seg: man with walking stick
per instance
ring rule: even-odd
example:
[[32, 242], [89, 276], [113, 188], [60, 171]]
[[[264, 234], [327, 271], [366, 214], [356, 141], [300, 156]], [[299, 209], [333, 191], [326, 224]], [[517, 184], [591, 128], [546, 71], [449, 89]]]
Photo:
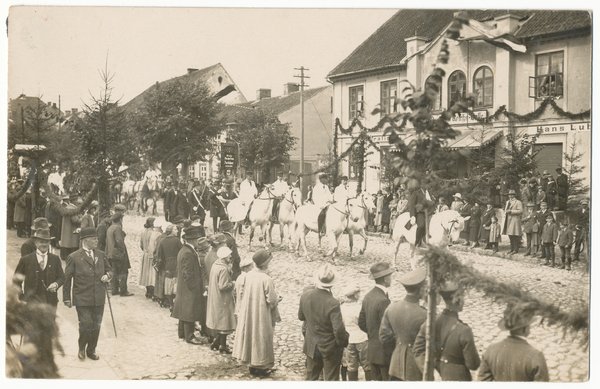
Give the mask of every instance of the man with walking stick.
[[[65, 275], [65, 282], [63, 286], [63, 300], [65, 305], [70, 308], [74, 305], [77, 311], [79, 326], [79, 350], [78, 357], [82, 360], [87, 357], [93, 360], [99, 359], [96, 349], [101, 326], [104, 309], [106, 290], [105, 284], [111, 280], [113, 273], [108, 260], [103, 252], [97, 249], [98, 239], [96, 231], [92, 226], [80, 231], [81, 248], [71, 254], [67, 257]], [[71, 294], [71, 286], [73, 286], [73, 290]]]

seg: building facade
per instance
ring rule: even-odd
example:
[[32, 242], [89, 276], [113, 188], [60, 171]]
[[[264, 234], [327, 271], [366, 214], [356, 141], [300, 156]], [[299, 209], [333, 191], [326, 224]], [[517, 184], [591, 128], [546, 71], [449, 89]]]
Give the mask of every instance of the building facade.
[[[469, 12], [467, 25], [463, 25], [458, 39], [452, 41], [444, 36], [458, 10], [401, 10], [383, 25], [330, 73], [327, 78], [333, 83], [333, 115], [347, 129], [357, 118], [365, 128], [374, 129], [383, 115], [403, 109], [394, 104], [396, 97], [401, 97], [409, 89], [422, 90], [434, 66], [440, 66], [445, 72], [433, 110], [434, 118], [458, 99], [472, 93], [475, 97], [474, 115], [485, 119], [502, 109], [520, 116], [497, 115], [497, 119], [483, 126], [465, 114], [452, 118], [449, 123], [462, 133], [448, 145], [466, 156], [483, 145], [494, 144], [497, 156], [506, 143], [506, 136], [510, 134], [539, 134], [535, 147], [542, 148], [537, 157], [540, 172], [547, 170], [556, 177], [555, 169], [568, 165], [564, 155], [574, 143], [582, 154], [583, 176], [590, 185], [591, 149], [591, 121], [589, 113], [591, 108], [592, 42], [591, 15], [588, 11], [498, 10]], [[363, 189], [373, 193], [388, 184], [382, 180], [381, 168], [383, 155], [391, 151], [388, 141], [380, 130], [369, 134], [381, 151], [369, 150], [364, 175]], [[459, 157], [454, 167], [459, 178], [470, 175], [473, 167]], [[340, 152], [347, 149], [360, 129], [355, 124], [352, 135], [341, 136], [338, 145]], [[436, 65], [443, 40], [447, 38], [449, 61], [444, 65]], [[342, 161], [340, 172], [349, 176], [352, 185], [356, 185], [352, 161]], [[370, 115], [376, 107], [381, 113]]]

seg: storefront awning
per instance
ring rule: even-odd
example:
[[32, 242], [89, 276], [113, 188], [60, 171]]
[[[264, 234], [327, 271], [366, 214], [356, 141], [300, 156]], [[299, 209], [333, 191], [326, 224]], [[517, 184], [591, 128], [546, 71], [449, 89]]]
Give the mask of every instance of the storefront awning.
[[494, 141], [499, 138], [502, 134], [502, 130], [498, 129], [490, 129], [482, 131], [483, 130], [468, 130], [462, 131], [460, 136], [453, 140], [449, 142], [448, 147], [452, 150], [480, 148], [478, 147], [484, 146]]

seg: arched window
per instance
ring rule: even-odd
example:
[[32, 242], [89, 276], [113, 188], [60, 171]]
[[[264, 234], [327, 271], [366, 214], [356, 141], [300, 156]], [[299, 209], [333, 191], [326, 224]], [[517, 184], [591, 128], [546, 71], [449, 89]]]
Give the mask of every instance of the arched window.
[[465, 74], [461, 71], [456, 71], [449, 76], [448, 83], [448, 108], [452, 107], [456, 102], [462, 98], [466, 97], [466, 79]]
[[425, 88], [427, 88], [427, 84], [430, 83], [434, 84], [437, 88], [437, 96], [430, 108], [433, 111], [437, 111], [441, 110], [442, 104], [441, 99], [442, 101], [442, 84], [441, 79], [436, 78], [436, 77], [431, 76], [429, 77], [428, 77], [425, 83]]
[[480, 68], [475, 72], [473, 82], [473, 91], [477, 96], [475, 103], [475, 107], [493, 107], [493, 76], [492, 72], [490, 68], [486, 66]]

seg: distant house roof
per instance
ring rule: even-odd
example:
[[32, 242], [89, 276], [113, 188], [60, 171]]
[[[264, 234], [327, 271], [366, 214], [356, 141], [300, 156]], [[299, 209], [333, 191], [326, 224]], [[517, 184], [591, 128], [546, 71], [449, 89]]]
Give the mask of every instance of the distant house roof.
[[[228, 121], [235, 121], [235, 115], [239, 112], [246, 110], [257, 108], [263, 109], [276, 116], [277, 116], [299, 105], [300, 105], [300, 91], [291, 93], [288, 95], [257, 100], [243, 104], [229, 105], [223, 107], [222, 114], [226, 119]], [[322, 92], [331, 87], [332, 86], [325, 86], [304, 90], [304, 100], [307, 101]]]
[[[172, 83], [178, 80], [188, 83], [201, 84], [207, 83], [215, 70], [222, 69], [226, 72], [221, 64], [219, 63], [199, 70], [193, 69], [189, 69], [187, 74], [169, 79], [165, 81], [155, 83], [143, 92], [122, 106], [127, 110], [135, 110], [141, 106], [145, 98], [150, 92], [151, 89], [155, 87], [156, 84], [164, 86]], [[227, 88], [231, 89], [230, 85], [222, 84], [223, 89]], [[241, 95], [241, 92], [236, 86], [234, 90], [237, 90]], [[242, 94], [243, 101], [247, 101], [244, 98]], [[217, 89], [214, 93], [219, 93]], [[207, 85], [210, 87], [213, 85]]]
[[391, 67], [400, 66], [402, 60], [407, 54], [407, 47], [405, 39], [416, 36], [424, 37], [428, 42], [439, 36], [452, 20], [455, 12], [462, 11], [467, 11], [470, 18], [482, 22], [493, 20], [496, 17], [509, 13], [525, 20], [524, 24], [513, 34], [517, 38], [524, 38], [592, 27], [591, 14], [586, 11], [575, 11], [525, 10], [475, 10], [439, 9], [406, 9], [399, 11], [380, 27], [327, 75], [329, 79], [355, 73]]

